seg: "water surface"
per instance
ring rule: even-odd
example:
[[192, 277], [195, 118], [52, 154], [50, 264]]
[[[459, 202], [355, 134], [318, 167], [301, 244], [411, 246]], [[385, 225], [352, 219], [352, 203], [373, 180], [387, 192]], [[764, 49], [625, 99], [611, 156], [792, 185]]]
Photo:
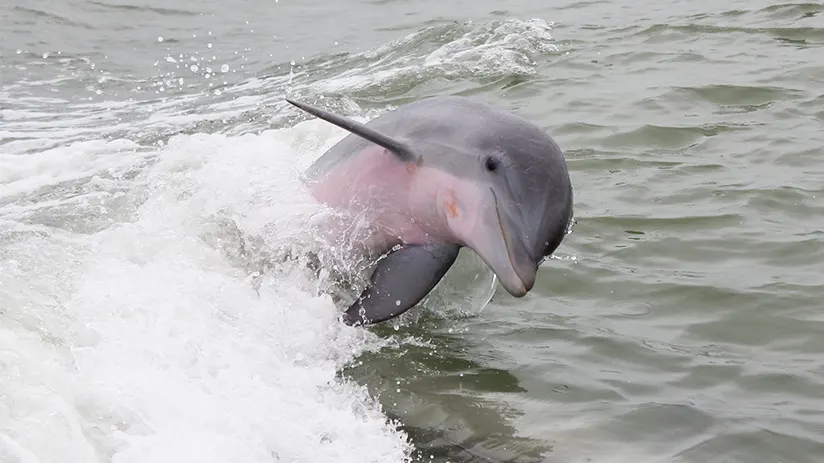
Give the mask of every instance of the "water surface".
[[[13, 0], [0, 8], [0, 448], [2, 462], [274, 461], [631, 462], [815, 462], [824, 454], [824, 319], [820, 300], [824, 290], [824, 156], [824, 7], [816, 3], [736, 2], [448, 2], [387, 0], [340, 2], [251, 0], [240, 2]], [[398, 320], [367, 330], [344, 328], [334, 321], [339, 310], [298, 256], [319, 248], [306, 227], [317, 208], [299, 187], [298, 173], [345, 134], [284, 104], [286, 94], [359, 119], [369, 119], [406, 101], [442, 94], [472, 95], [531, 119], [551, 133], [565, 151], [575, 190], [576, 229], [541, 270], [532, 294], [515, 300], [500, 289], [481, 312], [482, 288], [471, 287], [472, 303], [445, 293]]]

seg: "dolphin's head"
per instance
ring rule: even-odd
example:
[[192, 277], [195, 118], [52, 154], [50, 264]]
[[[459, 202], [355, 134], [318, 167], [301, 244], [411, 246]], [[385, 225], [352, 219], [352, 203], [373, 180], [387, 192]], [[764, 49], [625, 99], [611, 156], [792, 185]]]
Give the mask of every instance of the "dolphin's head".
[[[449, 228], [462, 244], [474, 250], [496, 274], [506, 290], [515, 297], [522, 297], [533, 288], [538, 268], [543, 260], [554, 252], [566, 234], [572, 217], [572, 187], [562, 152], [550, 138], [533, 127], [518, 126], [513, 134], [495, 136], [493, 143], [475, 143], [461, 149], [463, 154], [452, 170], [455, 179], [445, 193], [439, 194], [439, 206]], [[512, 128], [504, 125], [500, 130]]]

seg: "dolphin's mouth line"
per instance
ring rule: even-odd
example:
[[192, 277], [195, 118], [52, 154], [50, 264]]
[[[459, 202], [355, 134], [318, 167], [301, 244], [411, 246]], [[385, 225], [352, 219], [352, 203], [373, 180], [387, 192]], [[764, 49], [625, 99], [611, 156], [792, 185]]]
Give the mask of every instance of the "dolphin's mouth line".
[[494, 200], [496, 216], [498, 220], [499, 229], [503, 239], [508, 259], [515, 274], [520, 282], [522, 287], [526, 290], [526, 285], [517, 270], [512, 254], [509, 238], [503, 224], [498, 199], [493, 188], [489, 189], [492, 194]]

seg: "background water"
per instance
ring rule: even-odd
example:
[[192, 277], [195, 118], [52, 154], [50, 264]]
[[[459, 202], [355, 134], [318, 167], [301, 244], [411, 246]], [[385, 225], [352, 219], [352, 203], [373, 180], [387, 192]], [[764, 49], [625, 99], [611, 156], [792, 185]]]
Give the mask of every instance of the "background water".
[[[759, 0], [723, 2], [537, 1], [305, 1], [9, 0], [0, 9], [0, 462], [398, 462], [402, 461], [621, 462], [814, 462], [824, 456], [824, 231], [824, 6]], [[363, 120], [422, 96], [470, 94], [538, 122], [565, 148], [575, 189], [576, 229], [541, 270], [534, 292], [519, 301], [500, 291], [481, 312], [482, 287], [458, 296], [445, 292], [402, 320], [365, 330], [339, 326], [336, 306], [298, 256], [321, 248], [306, 230], [317, 208], [299, 186], [297, 175], [344, 133], [283, 104], [287, 94]], [[459, 290], [469, 277], [459, 274], [450, 281]]]

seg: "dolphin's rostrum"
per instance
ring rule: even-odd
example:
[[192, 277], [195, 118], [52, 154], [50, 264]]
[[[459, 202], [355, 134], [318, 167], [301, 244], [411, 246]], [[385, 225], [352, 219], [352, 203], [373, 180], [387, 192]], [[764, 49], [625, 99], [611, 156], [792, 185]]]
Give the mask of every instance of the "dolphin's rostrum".
[[292, 99], [286, 100], [298, 108], [351, 132], [322, 156], [307, 170], [306, 180], [315, 199], [329, 206], [366, 215], [381, 235], [379, 252], [387, 254], [375, 266], [368, 286], [342, 317], [347, 324], [372, 324], [394, 318], [416, 305], [435, 287], [454, 262], [461, 247], [469, 247], [485, 261], [511, 296], [522, 297], [532, 289], [540, 263], [560, 245], [572, 217], [572, 187], [563, 153], [551, 137], [532, 122], [468, 97], [447, 96], [428, 98], [404, 105], [363, 124]]

